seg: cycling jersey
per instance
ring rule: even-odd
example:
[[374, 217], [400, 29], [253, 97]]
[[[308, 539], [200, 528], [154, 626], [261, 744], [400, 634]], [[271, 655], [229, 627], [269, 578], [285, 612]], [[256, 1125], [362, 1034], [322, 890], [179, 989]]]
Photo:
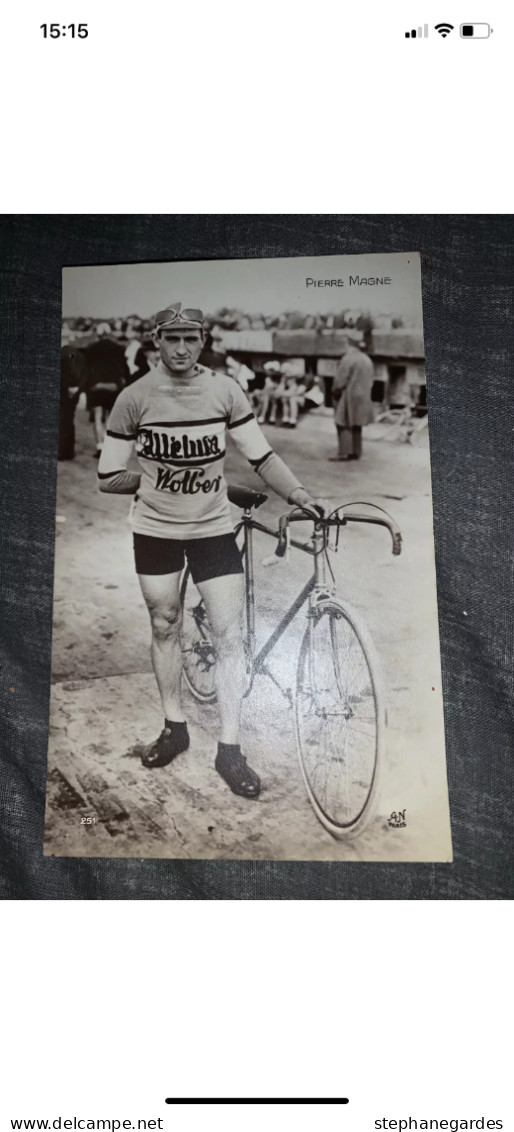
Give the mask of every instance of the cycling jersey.
[[[161, 365], [121, 392], [109, 418], [107, 434], [98, 469], [100, 485], [106, 491], [137, 491], [132, 520], [133, 532], [159, 537], [191, 539], [227, 534], [233, 530], [224, 471], [226, 432], [230, 431], [238, 448], [269, 483], [265, 470], [269, 466], [272, 486], [285, 498], [301, 484], [271, 450], [240, 387], [231, 378], [196, 365], [194, 375], [186, 381], [174, 378]], [[127, 469], [134, 448], [141, 472], [140, 480]]]

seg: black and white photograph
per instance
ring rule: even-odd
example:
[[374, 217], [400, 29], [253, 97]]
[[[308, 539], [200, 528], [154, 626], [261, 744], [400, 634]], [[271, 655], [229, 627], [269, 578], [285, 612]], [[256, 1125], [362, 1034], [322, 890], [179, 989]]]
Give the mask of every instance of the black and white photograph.
[[61, 370], [51, 695], [44, 852], [46, 856], [262, 860], [446, 862], [452, 858], [443, 719], [433, 535], [429, 435], [430, 386], [423, 340], [420, 255], [415, 250], [388, 254], [65, 267], [63, 271]]

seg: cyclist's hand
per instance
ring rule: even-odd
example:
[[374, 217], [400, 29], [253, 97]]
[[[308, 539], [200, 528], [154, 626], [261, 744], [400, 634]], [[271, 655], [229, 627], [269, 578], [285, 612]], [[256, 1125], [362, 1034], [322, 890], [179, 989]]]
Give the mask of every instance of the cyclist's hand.
[[304, 507], [308, 509], [316, 512], [322, 516], [329, 513], [330, 507], [326, 500], [314, 498], [309, 492], [302, 488], [298, 488], [293, 494], [291, 498], [296, 506]]
[[313, 508], [318, 512], [321, 517], [325, 517], [329, 514], [332, 508], [328, 501], [322, 498], [317, 498], [315, 499], [311, 499], [309, 506]]

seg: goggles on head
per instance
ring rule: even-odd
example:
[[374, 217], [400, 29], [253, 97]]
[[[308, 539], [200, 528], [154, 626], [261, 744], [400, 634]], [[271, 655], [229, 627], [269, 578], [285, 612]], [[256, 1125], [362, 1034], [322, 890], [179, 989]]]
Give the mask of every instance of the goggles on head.
[[161, 330], [179, 323], [188, 324], [203, 329], [203, 312], [195, 308], [188, 308], [182, 309], [179, 305], [157, 313], [155, 319], [156, 329]]

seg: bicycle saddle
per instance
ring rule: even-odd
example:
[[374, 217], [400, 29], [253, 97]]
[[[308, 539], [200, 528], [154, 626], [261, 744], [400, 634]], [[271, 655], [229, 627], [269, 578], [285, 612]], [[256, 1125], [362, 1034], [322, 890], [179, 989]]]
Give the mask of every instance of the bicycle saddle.
[[246, 487], [228, 486], [228, 498], [231, 503], [243, 509], [258, 508], [267, 500], [268, 496], [265, 494]]

